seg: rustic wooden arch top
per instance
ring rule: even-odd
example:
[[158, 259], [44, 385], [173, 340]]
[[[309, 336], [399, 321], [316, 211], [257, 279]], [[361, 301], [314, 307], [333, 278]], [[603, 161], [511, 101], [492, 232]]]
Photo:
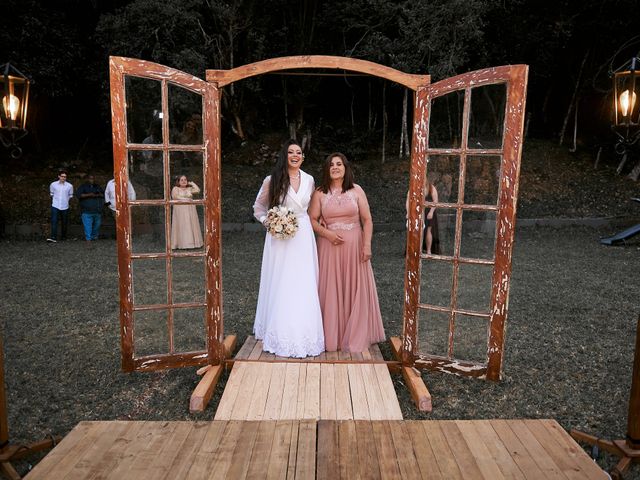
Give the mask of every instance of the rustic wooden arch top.
[[206, 70], [206, 78], [208, 82], [215, 82], [221, 87], [243, 79], [276, 71], [293, 69], [314, 68], [339, 69], [363, 73], [393, 81], [415, 91], [420, 87], [430, 84], [430, 75], [410, 74], [372, 62], [358, 59], [334, 56], [310, 55], [312, 56], [295, 56], [275, 58], [246, 65], [229, 70]]

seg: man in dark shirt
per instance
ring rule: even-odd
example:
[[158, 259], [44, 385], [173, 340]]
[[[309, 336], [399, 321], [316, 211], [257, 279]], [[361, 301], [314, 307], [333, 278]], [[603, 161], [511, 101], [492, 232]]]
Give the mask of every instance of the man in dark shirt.
[[86, 241], [98, 240], [101, 218], [104, 201], [104, 191], [99, 185], [95, 183], [93, 175], [89, 175], [86, 182], [79, 187], [76, 194], [79, 200], [81, 212], [81, 217], [84, 228], [85, 237]]

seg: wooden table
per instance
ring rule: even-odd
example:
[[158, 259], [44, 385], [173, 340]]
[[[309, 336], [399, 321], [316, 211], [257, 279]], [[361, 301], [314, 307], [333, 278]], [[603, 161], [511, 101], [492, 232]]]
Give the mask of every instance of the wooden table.
[[607, 479], [606, 475], [554, 420], [374, 421], [289, 420], [269, 421], [232, 421], [203, 422], [128, 422], [124, 421], [80, 422], [32, 471], [26, 479], [149, 479], [326, 478], [487, 479]]

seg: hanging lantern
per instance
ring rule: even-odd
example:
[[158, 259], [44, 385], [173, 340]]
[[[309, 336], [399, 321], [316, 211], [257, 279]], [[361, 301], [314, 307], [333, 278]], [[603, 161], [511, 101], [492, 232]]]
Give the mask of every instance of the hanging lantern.
[[17, 158], [23, 153], [16, 143], [27, 134], [26, 124], [27, 119], [30, 79], [9, 63], [0, 66], [2, 84], [0, 87], [0, 96], [2, 100], [0, 103], [0, 140], [3, 145], [8, 148], [12, 148], [11, 156]]
[[634, 57], [632, 60], [621, 67], [615, 72], [613, 77], [614, 87], [615, 117], [614, 125], [617, 127], [628, 127], [632, 128], [640, 126], [640, 105], [638, 101], [640, 93], [640, 59]]

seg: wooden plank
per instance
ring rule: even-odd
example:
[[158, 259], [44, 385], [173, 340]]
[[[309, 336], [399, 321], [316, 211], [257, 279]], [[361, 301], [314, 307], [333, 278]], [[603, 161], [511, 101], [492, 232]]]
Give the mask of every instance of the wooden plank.
[[262, 422], [246, 421], [241, 424], [241, 431], [231, 457], [231, 465], [227, 473], [227, 478], [239, 479], [246, 477], [249, 467], [259, 426]]
[[406, 479], [421, 478], [420, 468], [414, 453], [408, 431], [405, 424], [401, 421], [388, 421], [395, 450], [395, 455], [402, 477]]
[[376, 447], [378, 461], [382, 478], [401, 478], [392, 437], [388, 421], [371, 421], [372, 426], [373, 436]]
[[381, 394], [376, 374], [371, 364], [363, 364], [356, 367], [361, 370], [369, 409], [369, 415], [371, 420], [384, 420], [386, 416], [384, 405], [384, 401]]
[[248, 359], [250, 354], [252, 351], [257, 341], [254, 336], [248, 336], [243, 345], [235, 356], [234, 358], [237, 360]]
[[325, 363], [320, 365], [320, 419], [327, 420], [335, 420], [337, 417], [336, 396], [335, 379], [335, 364], [329, 364]]
[[353, 411], [349, 381], [348, 366], [345, 364], [335, 364], [334, 375], [336, 409], [336, 418], [339, 420], [353, 419]]
[[522, 443], [511, 429], [506, 420], [491, 420], [490, 423], [502, 442], [509, 452], [512, 458], [526, 478], [545, 478], [543, 473]]
[[234, 420], [227, 422], [225, 430], [219, 445], [212, 455], [210, 465], [209, 480], [221, 480], [227, 478], [227, 473], [231, 465], [233, 453], [236, 447], [242, 428], [244, 422]]
[[143, 468], [139, 468], [135, 465], [131, 468], [140, 474], [139, 478], [152, 480], [164, 478], [170, 469], [194, 426], [194, 422], [175, 422], [176, 424], [172, 433], [165, 438], [165, 442], [154, 452], [148, 452], [153, 454], [153, 457], [148, 464], [145, 460]]
[[361, 352], [351, 352], [352, 361], [357, 362], [361, 362], [364, 360]]
[[372, 422], [368, 421], [354, 421], [356, 431], [358, 455], [359, 460], [358, 465], [361, 479], [382, 479], [381, 474], [377, 451], [373, 433]]
[[340, 473], [339, 462], [340, 457], [339, 452], [338, 423], [332, 420], [320, 420], [317, 424], [317, 463], [316, 472], [318, 480], [334, 480], [338, 478]]
[[439, 469], [444, 479], [461, 480], [463, 476], [453, 455], [450, 447], [440, 427], [440, 422], [422, 422], [422, 425], [436, 460]]
[[225, 358], [230, 358], [235, 350], [237, 342], [237, 337], [234, 333], [230, 335], [227, 335], [224, 339], [223, 344], [224, 354]]
[[500, 480], [505, 478], [501, 469], [495, 460], [485, 443], [483, 438], [479, 433], [474, 426], [474, 421], [470, 420], [460, 420], [455, 423], [475, 460], [484, 478], [488, 478]]
[[606, 474], [600, 468], [597, 463], [593, 462], [590, 456], [584, 450], [555, 420], [547, 419], [539, 420], [546, 428], [549, 433], [557, 440], [559, 447], [567, 457], [574, 459], [580, 466], [582, 470], [589, 479], [597, 479], [606, 478]]
[[247, 363], [244, 368], [245, 368], [237, 397], [233, 404], [231, 413], [229, 418], [233, 420], [246, 420], [249, 412], [254, 393], [254, 389], [258, 381], [259, 369], [255, 363]]
[[316, 420], [302, 420], [299, 422], [298, 437], [298, 444], [295, 475], [295, 479], [315, 479], [316, 463]]
[[214, 420], [229, 420], [239, 394], [244, 374], [247, 369], [247, 363], [240, 362], [236, 362], [233, 366], [216, 411], [214, 418]]
[[285, 379], [282, 397], [281, 407], [278, 419], [293, 419], [297, 418], [296, 416], [298, 396], [298, 383], [301, 367], [299, 363], [289, 363], [285, 365]]
[[110, 448], [130, 427], [129, 422], [115, 421], [109, 423], [103, 433], [92, 442], [89, 448], [80, 455], [75, 458], [76, 462], [75, 464], [64, 477], [71, 480], [88, 478], [102, 471], [102, 469], [108, 465], [109, 461], [105, 457]]
[[355, 423], [352, 421], [337, 421], [338, 429], [338, 448], [339, 478], [349, 480], [361, 478], [359, 473], [358, 448], [357, 437]]
[[198, 451], [209, 429], [209, 422], [194, 422], [193, 427], [177, 453], [168, 471], [164, 477], [155, 477], [159, 479], [163, 478], [170, 480], [181, 478], [186, 478], [187, 473], [190, 469], [196, 457]]
[[179, 423], [177, 422], [144, 422], [135, 439], [130, 445], [125, 455], [114, 469], [108, 474], [107, 480], [120, 480], [124, 478], [133, 478], [143, 480], [150, 477], [150, 467], [164, 446], [171, 437]]
[[276, 355], [272, 353], [264, 351], [263, 350], [259, 358], [262, 361], [274, 361], [276, 357]]
[[421, 473], [420, 478], [427, 480], [448, 480], [441, 473], [435, 456], [422, 424], [425, 422], [413, 421], [404, 421], [409, 437], [409, 442], [405, 448], [412, 447]]
[[329, 352], [327, 350], [326, 355], [326, 360], [329, 361], [333, 361], [338, 360], [338, 353], [337, 351]]
[[444, 436], [451, 447], [451, 450], [461, 472], [465, 479], [483, 479], [482, 473], [476, 461], [455, 421], [440, 421], [439, 423]]
[[202, 412], [208, 404], [211, 398], [216, 385], [223, 371], [223, 365], [217, 365], [211, 367], [204, 375], [193, 392], [191, 396], [189, 409], [191, 413]]
[[[286, 478], [291, 442], [292, 429], [294, 422], [291, 420], [280, 420], [276, 422], [271, 452], [269, 460], [269, 464], [266, 470], [266, 478], [269, 480], [281, 479]], [[296, 428], [297, 431], [297, 423]]]
[[29, 474], [29, 478], [37, 480], [46, 477], [52, 471], [56, 469], [57, 464], [63, 460], [70, 451], [76, 448], [79, 444], [86, 443], [84, 440], [97, 426], [97, 422], [82, 421], [68, 433], [56, 447], [52, 450], [33, 468]]
[[280, 415], [283, 398], [284, 388], [284, 384], [286, 377], [286, 372], [287, 364], [283, 363], [274, 363], [272, 367], [271, 379], [264, 411], [264, 415], [263, 419], [268, 420], [276, 420], [280, 418]]
[[298, 389], [297, 397], [296, 414], [294, 418], [299, 419], [304, 418], [305, 405], [306, 395], [306, 385], [307, 369], [308, 363], [300, 363], [299, 366]]
[[250, 353], [248, 359], [253, 360], [258, 360], [260, 357], [262, 353], [263, 349], [263, 343], [261, 340], [257, 340], [255, 344], [254, 343], [254, 347]]
[[386, 414], [386, 419], [402, 420], [403, 418], [402, 412], [399, 404], [398, 397], [393, 384], [388, 368], [385, 364], [377, 364], [372, 366], [376, 375], [381, 394], [383, 399], [384, 407]]
[[521, 480], [525, 478], [523, 473], [515, 462], [491, 425], [490, 421], [486, 420], [473, 421], [473, 426], [480, 436], [483, 443], [489, 451], [492, 457], [502, 472], [505, 478]]
[[349, 383], [350, 387], [353, 411], [353, 418], [356, 420], [370, 420], [369, 406], [368, 406], [366, 393], [361, 370], [357, 364], [348, 364]]
[[526, 426], [522, 420], [507, 420], [508, 425], [525, 447], [540, 468], [547, 479], [561, 479], [565, 477], [560, 470], [559, 466], [545, 453], [545, 450], [528, 428]]
[[352, 360], [352, 357], [350, 352], [338, 351], [338, 359], [341, 360]]
[[307, 372], [305, 386], [305, 405], [303, 418], [317, 420], [320, 416], [320, 364], [315, 363], [307, 364]]
[[384, 358], [378, 344], [374, 344], [370, 346], [369, 350], [373, 359], [379, 361], [384, 361]]
[[191, 480], [206, 480], [210, 472], [210, 465], [214, 458], [214, 453], [220, 445], [226, 428], [228, 423], [227, 421], [212, 421], [197, 452], [194, 460], [186, 476]]
[[267, 398], [273, 370], [274, 364], [264, 363], [256, 363], [250, 367], [258, 370], [258, 376], [253, 391], [249, 410], [246, 419], [249, 420], [262, 420], [264, 417]]
[[364, 350], [366, 351], [361, 352], [364, 361], [372, 361], [373, 359], [373, 358], [369, 350], [370, 349]]
[[68, 442], [64, 456], [57, 461], [54, 466], [48, 465], [48, 471], [43, 468], [37, 471], [34, 469], [30, 478], [40, 479], [41, 478], [63, 478], [75, 467], [78, 462], [97, 440], [103, 436], [110, 437], [109, 428], [109, 422], [86, 422], [87, 429], [86, 433], [80, 430], [71, 447]]
[[432, 406], [431, 395], [423, 381], [421, 376], [416, 369], [408, 366], [402, 366], [402, 373], [415, 404], [418, 410], [429, 412], [432, 410]]
[[299, 426], [299, 421], [292, 422], [289, 456], [288, 459], [287, 472], [286, 479], [296, 479], [297, 458], [298, 450]]
[[246, 478], [249, 479], [261, 479], [266, 478], [269, 466], [275, 431], [276, 421], [263, 421], [259, 423], [258, 430]]
[[[539, 420], [523, 420], [524, 424], [527, 428], [534, 436], [542, 448], [544, 449], [566, 478], [575, 480], [580, 479], [585, 479], [589, 478], [588, 473], [581, 471], [580, 465], [564, 450], [562, 446], [551, 432], [547, 430], [546, 426]], [[601, 474], [597, 478], [602, 478]]]

